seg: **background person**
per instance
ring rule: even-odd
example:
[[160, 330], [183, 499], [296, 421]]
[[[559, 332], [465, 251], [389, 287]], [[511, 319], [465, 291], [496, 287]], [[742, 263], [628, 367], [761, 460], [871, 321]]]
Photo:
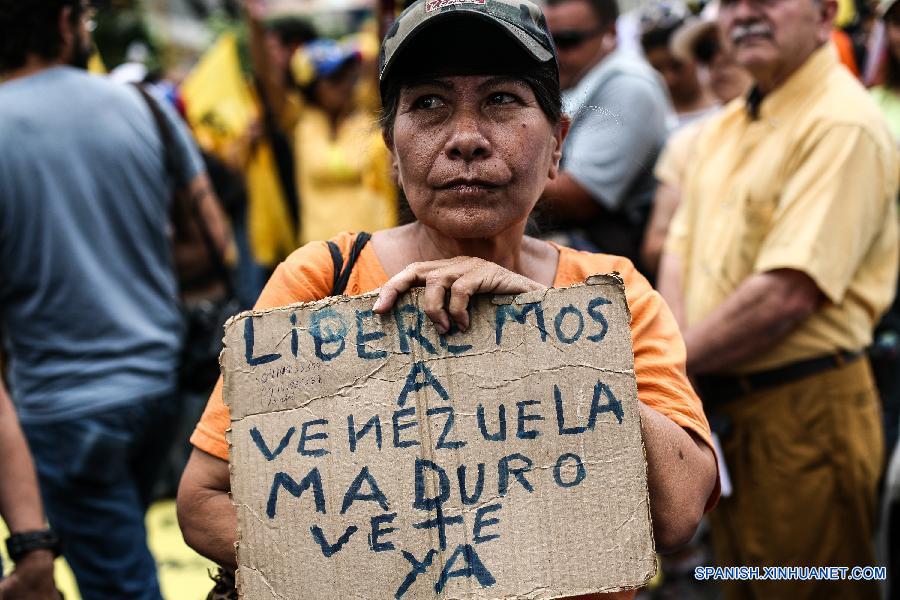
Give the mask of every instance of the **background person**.
[[[651, 215], [642, 245], [642, 260], [646, 270], [656, 275], [671, 220], [681, 200], [681, 192], [686, 172], [693, 158], [693, 153], [697, 139], [712, 112], [672, 133], [667, 141], [654, 169], [654, 173], [657, 183]], [[715, 110], [748, 92], [752, 84], [752, 78], [746, 70], [735, 62], [723, 46], [719, 29], [712, 12], [705, 10], [701, 18], [687, 20], [671, 37], [672, 55], [696, 62], [703, 79], [708, 82], [719, 103]]]
[[879, 13], [884, 24], [884, 37], [883, 60], [879, 77], [879, 83], [870, 89], [870, 93], [886, 118], [896, 142], [900, 146], [900, 7], [896, 0], [887, 0], [879, 5]]
[[[469, 327], [466, 306], [475, 293], [515, 293], [581, 282], [589, 273], [617, 271], [624, 277], [631, 315], [642, 425], [649, 466], [649, 484], [655, 539], [660, 548], [675, 547], [690, 538], [704, 510], [716, 501], [716, 468], [703, 412], [685, 376], [680, 338], [674, 320], [658, 295], [625, 258], [578, 252], [523, 235], [527, 220], [545, 185], [556, 178], [567, 123], [561, 113], [557, 66], [552, 45], [539, 9], [525, 0], [495, 1], [484, 4], [459, 4], [438, 12], [426, 13], [424, 0], [415, 4], [392, 26], [382, 46], [383, 129], [400, 182], [417, 221], [377, 233], [360, 253], [345, 293], [358, 294], [381, 287], [374, 311], [389, 312], [398, 295], [414, 285], [426, 284], [426, 311], [438, 332], [447, 332], [452, 320], [463, 329]], [[179, 489], [179, 519], [186, 539], [197, 551], [228, 567], [235, 568], [236, 512], [229, 498], [228, 446], [224, 437], [231, 420], [218, 386], [192, 438], [196, 447]], [[332, 287], [333, 262], [325, 243], [315, 242], [304, 246], [277, 268], [256, 308], [274, 307], [328, 296]], [[345, 233], [334, 239], [346, 257], [357, 236]], [[455, 45], [461, 26], [475, 43]], [[631, 599], [633, 590], [609, 596]], [[509, 34], [514, 29], [526, 42]]]
[[[10, 390], [34, 459], [49, 521], [60, 536], [63, 554], [73, 570], [83, 599], [133, 598], [160, 599], [155, 563], [146, 543], [144, 517], [158, 468], [163, 461], [177, 407], [176, 382], [182, 340], [170, 232], [170, 201], [174, 184], [189, 192], [201, 213], [220, 225], [210, 232], [221, 250], [226, 245], [227, 230], [194, 145], [176, 114], [162, 102], [158, 103], [176, 142], [165, 149], [149, 106], [136, 89], [87, 74], [83, 69], [90, 54], [91, 11], [80, 0], [0, 1], [0, 122], [0, 323], [8, 341]], [[172, 153], [176, 175], [167, 175], [166, 153]], [[98, 111], [103, 110], [103, 128], [97, 128]]]
[[678, 127], [704, 117], [717, 108], [719, 102], [709, 88], [708, 82], [701, 82], [698, 74], [697, 65], [692, 56], [675, 55], [670, 48], [670, 42], [673, 35], [683, 25], [686, 12], [683, 4], [660, 2], [646, 7], [641, 16], [641, 44], [645, 57], [650, 64], [663, 78], [676, 114]]
[[297, 52], [292, 59], [293, 76], [303, 95], [304, 103], [294, 134], [295, 171], [300, 200], [300, 242], [327, 239], [344, 230], [373, 231], [396, 224], [396, 191], [390, 175], [387, 150], [374, 124], [374, 115], [361, 106], [357, 94], [362, 56], [355, 44], [322, 39], [311, 42]]
[[671, 108], [659, 75], [639, 56], [617, 49], [615, 22], [619, 12], [616, 0], [554, 0], [546, 4], [545, 15], [557, 47], [565, 108], [571, 119], [571, 127], [564, 146], [560, 177], [548, 184], [540, 205], [544, 228], [555, 233], [556, 238], [572, 247], [621, 255], [638, 263], [640, 246], [656, 186], [651, 171], [667, 134]]
[[0, 598], [23, 600], [57, 600], [61, 597], [54, 583], [54, 560], [59, 540], [52, 530], [47, 529], [33, 461], [23, 434], [20, 428], [14, 408], [0, 377], [0, 481], [4, 482], [0, 489], [0, 515], [8, 528], [15, 544], [19, 544], [24, 553], [15, 560], [15, 569], [4, 579], [0, 562]]
[[[683, 189], [683, 198], [671, 227], [661, 267], [660, 289], [683, 326], [689, 367], [713, 422], [719, 424], [725, 461], [733, 482], [733, 491], [710, 516], [717, 562], [721, 566], [852, 566], [877, 564], [873, 548], [877, 490], [884, 448], [877, 393], [865, 353], [876, 320], [893, 298], [898, 267], [896, 195], [898, 167], [895, 145], [876, 106], [850, 72], [841, 65], [829, 40], [836, 4], [828, 0], [730, 0], [720, 5], [719, 23], [735, 59], [753, 75], [756, 85], [747, 97], [731, 103], [702, 129]], [[810, 598], [834, 597], [879, 598], [878, 581], [726, 581], [727, 598], [771, 597]]]

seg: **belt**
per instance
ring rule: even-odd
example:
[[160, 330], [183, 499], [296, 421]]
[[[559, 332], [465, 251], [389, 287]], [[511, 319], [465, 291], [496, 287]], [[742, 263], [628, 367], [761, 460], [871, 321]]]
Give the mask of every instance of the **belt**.
[[863, 356], [864, 351], [842, 351], [836, 353], [804, 360], [768, 370], [742, 375], [702, 375], [694, 378], [695, 387], [705, 404], [714, 404], [735, 400], [755, 392], [762, 391], [799, 380], [815, 374], [839, 368], [856, 360]]

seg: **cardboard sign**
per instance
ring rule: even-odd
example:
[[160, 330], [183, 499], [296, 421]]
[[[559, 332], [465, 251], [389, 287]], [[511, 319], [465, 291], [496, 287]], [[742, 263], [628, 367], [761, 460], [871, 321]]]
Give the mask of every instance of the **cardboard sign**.
[[471, 329], [440, 337], [422, 310], [422, 289], [401, 297], [392, 315], [373, 315], [374, 295], [335, 298], [269, 311], [241, 314], [228, 325], [223, 363], [225, 400], [231, 411], [231, 484], [239, 521], [239, 585], [244, 599], [556, 598], [642, 586], [656, 570], [632, 351], [629, 314], [621, 280], [616, 275], [592, 277], [583, 285], [512, 297], [476, 297], [471, 306]]

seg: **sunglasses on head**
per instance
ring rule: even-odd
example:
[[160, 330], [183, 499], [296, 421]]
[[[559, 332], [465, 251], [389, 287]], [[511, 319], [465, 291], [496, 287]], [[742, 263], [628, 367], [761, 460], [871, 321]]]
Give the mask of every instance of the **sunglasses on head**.
[[589, 39], [594, 37], [604, 32], [607, 28], [598, 28], [593, 30], [566, 30], [553, 33], [552, 36], [557, 49], [564, 50], [576, 48]]

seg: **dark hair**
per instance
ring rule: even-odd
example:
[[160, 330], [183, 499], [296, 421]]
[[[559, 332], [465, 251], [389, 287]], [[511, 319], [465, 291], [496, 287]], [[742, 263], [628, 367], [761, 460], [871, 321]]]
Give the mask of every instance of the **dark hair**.
[[682, 22], [680, 21], [675, 23], [661, 27], [655, 27], [647, 30], [641, 34], [640, 42], [645, 53], [660, 47], [668, 47], [671, 39], [675, 31], [681, 26]]
[[[599, 22], [601, 27], [605, 27], [613, 25], [619, 17], [619, 8], [617, 0], [581, 0], [588, 3], [592, 9]], [[546, 0], [547, 6], [554, 6], [578, 0]]]
[[900, 90], [900, 62], [889, 48], [886, 54], [886, 60], [884, 64], [884, 86], [895, 91]]
[[51, 60], [57, 58], [62, 50], [62, 38], [59, 29], [59, 17], [62, 10], [68, 6], [71, 10], [71, 22], [75, 25], [81, 19], [83, 11], [82, 0], [0, 0], [0, 72], [5, 72], [23, 67], [29, 54], [35, 54], [44, 59]]
[[[561, 122], [562, 116], [562, 103], [558, 78], [553, 67], [545, 63], [525, 73], [517, 73], [513, 76], [520, 79], [531, 88], [540, 107], [549, 121], [555, 125]], [[382, 105], [379, 122], [383, 134], [387, 140], [391, 140], [401, 89], [409, 80], [398, 77], [394, 77], [383, 84]]]
[[277, 36], [282, 45], [287, 46], [302, 45], [315, 39], [318, 37], [317, 31], [313, 25], [305, 19], [291, 16], [275, 18], [267, 23], [267, 28]]
[[[883, 85], [888, 88], [896, 91], [900, 89], [900, 63], [895, 56], [894, 50], [889, 43], [885, 53], [886, 57], [880, 72], [883, 76]], [[900, 5], [895, 4], [883, 17], [886, 26], [890, 26], [891, 22], [900, 23]]]

